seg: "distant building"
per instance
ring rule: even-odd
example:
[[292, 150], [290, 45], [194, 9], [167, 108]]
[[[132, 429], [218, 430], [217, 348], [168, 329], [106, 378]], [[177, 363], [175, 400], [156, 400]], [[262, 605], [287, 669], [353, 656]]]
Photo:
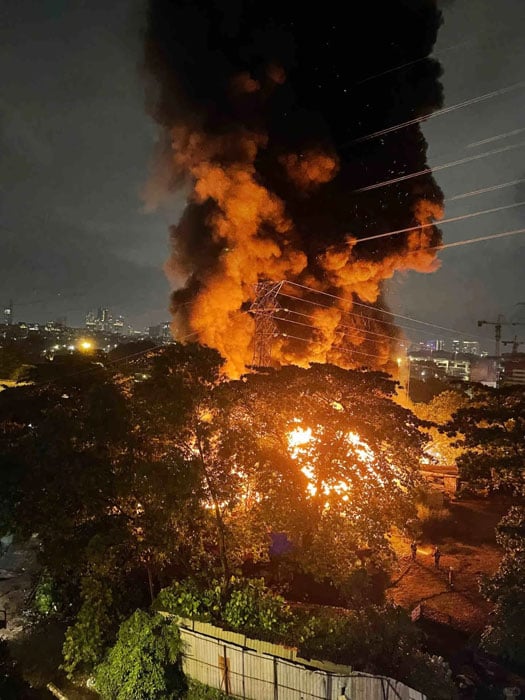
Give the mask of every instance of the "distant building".
[[452, 348], [453, 352], [458, 353], [480, 356], [480, 347], [478, 341], [473, 341], [453, 339], [452, 344]]
[[98, 307], [97, 311], [92, 310], [88, 312], [85, 318], [85, 326], [88, 330], [108, 333], [122, 333], [124, 328], [124, 316], [118, 316], [114, 319], [111, 312], [108, 307]]
[[153, 339], [165, 341], [171, 341], [172, 337], [170, 327], [170, 322], [165, 322], [158, 325], [149, 327], [148, 332], [148, 336]]
[[11, 299], [8, 304], [4, 307], [3, 316], [3, 323], [6, 325], [12, 325], [13, 321], [13, 303]]
[[113, 321], [113, 332], [116, 333], [120, 334], [123, 332], [124, 326], [124, 318], [122, 315], [118, 315]]
[[525, 353], [514, 353], [507, 355], [503, 355], [501, 359], [501, 366], [500, 385], [502, 386], [519, 385], [525, 385]]
[[452, 353], [444, 351], [436, 352], [431, 351], [411, 350], [408, 354], [410, 365], [410, 374], [411, 378], [420, 379], [425, 381], [431, 378], [454, 379], [465, 381], [470, 381], [471, 360], [471, 356], [457, 353]]
[[85, 321], [85, 327], [90, 330], [95, 330], [97, 321], [97, 315], [95, 311], [91, 311], [86, 314]]
[[494, 387], [498, 386], [500, 370], [500, 359], [492, 356], [472, 358], [471, 367], [470, 380], [473, 382], [480, 383], [486, 386]]

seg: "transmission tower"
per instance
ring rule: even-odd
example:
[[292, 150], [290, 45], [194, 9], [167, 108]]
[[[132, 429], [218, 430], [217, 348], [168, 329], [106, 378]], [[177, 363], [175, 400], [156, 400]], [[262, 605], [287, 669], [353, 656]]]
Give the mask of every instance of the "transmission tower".
[[252, 367], [261, 368], [270, 366], [273, 340], [277, 333], [277, 326], [274, 319], [274, 315], [278, 312], [281, 307], [277, 301], [277, 297], [285, 281], [275, 282], [266, 280], [257, 283], [255, 299], [251, 305], [250, 310], [254, 317], [255, 321], [255, 331], [253, 345], [253, 354]]

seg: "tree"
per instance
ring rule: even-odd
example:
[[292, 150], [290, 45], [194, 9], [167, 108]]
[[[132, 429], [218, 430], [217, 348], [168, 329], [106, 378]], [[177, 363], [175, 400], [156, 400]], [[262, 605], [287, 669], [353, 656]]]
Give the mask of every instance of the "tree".
[[270, 456], [264, 469], [253, 467], [254, 491], [259, 494], [255, 509], [272, 517], [267, 523], [268, 529], [285, 531], [293, 544], [295, 558], [302, 568], [322, 578], [343, 583], [355, 567], [364, 566], [367, 561], [383, 562], [391, 554], [387, 535], [395, 524], [401, 528], [413, 514], [413, 497], [424, 440], [418, 428], [420, 422], [412, 413], [392, 401], [396, 386], [387, 374], [346, 370], [326, 365], [313, 365], [308, 369], [286, 367], [268, 374], [252, 375], [223, 390], [235, 404], [231, 412], [238, 427], [249, 426], [254, 444], [258, 442]]
[[95, 672], [95, 684], [97, 691], [104, 700], [141, 700], [145, 698], [152, 700], [165, 700], [182, 697], [187, 687], [181, 664], [182, 645], [178, 628], [160, 615], [137, 611], [123, 623], [119, 630], [117, 640]]
[[525, 506], [513, 506], [505, 517], [501, 520], [496, 529], [497, 540], [503, 551], [503, 557], [498, 570], [494, 576], [486, 579], [482, 582], [481, 591], [494, 605], [490, 623], [483, 632], [481, 643], [485, 650], [503, 658], [523, 671], [525, 667]]
[[412, 409], [417, 417], [426, 422], [434, 424], [424, 428], [430, 439], [425, 451], [429, 454], [441, 465], [448, 465], [455, 464], [463, 450], [454, 444], [459, 438], [452, 438], [439, 429], [448, 423], [460, 408], [465, 408], [468, 404], [468, 397], [461, 391], [449, 389], [438, 394], [428, 403], [414, 403]]
[[300, 639], [299, 652], [302, 657], [321, 659], [347, 665], [364, 672], [389, 676], [419, 690], [435, 700], [453, 700], [457, 695], [448, 666], [440, 657], [431, 656], [421, 651], [422, 637], [419, 631], [403, 608], [390, 605], [368, 607], [353, 611], [324, 612], [321, 616], [309, 615]]
[[487, 486], [492, 490], [505, 490], [517, 494], [525, 494], [525, 480], [523, 476], [525, 468], [525, 392], [523, 387], [515, 386], [494, 389], [478, 386], [469, 405], [458, 409], [454, 414], [451, 421], [442, 429], [448, 434], [454, 436], [461, 435], [456, 442], [464, 451], [457, 461], [461, 478], [473, 485]]
[[113, 592], [110, 586], [105, 582], [87, 576], [82, 579], [81, 593], [82, 604], [73, 624], [67, 629], [63, 648], [64, 663], [62, 667], [70, 677], [79, 672], [89, 673], [102, 659], [109, 644], [113, 639], [116, 631], [116, 623], [115, 616], [112, 612], [113, 604]]

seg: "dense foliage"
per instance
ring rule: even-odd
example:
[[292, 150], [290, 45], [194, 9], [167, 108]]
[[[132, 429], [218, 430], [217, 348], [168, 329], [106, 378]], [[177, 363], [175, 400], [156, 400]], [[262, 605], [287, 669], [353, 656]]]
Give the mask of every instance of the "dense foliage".
[[429, 403], [413, 403], [413, 410], [417, 417], [428, 423], [425, 432], [429, 437], [429, 442], [425, 450], [439, 465], [454, 465], [462, 453], [462, 448], [456, 445], [458, 437], [452, 438], [439, 428], [449, 423], [455, 413], [460, 409], [468, 406], [468, 397], [462, 391], [449, 389], [438, 394]]
[[525, 495], [525, 480], [523, 476], [525, 467], [525, 392], [522, 386], [513, 386], [496, 389], [478, 386], [475, 390], [471, 400], [467, 406], [459, 408], [445, 428], [448, 433], [454, 435], [459, 434], [458, 444], [464, 451], [458, 459], [458, 465], [462, 479], [474, 486], [486, 487], [493, 491], [503, 491]]
[[199, 589], [192, 580], [174, 583], [160, 592], [154, 604], [156, 609], [193, 619], [221, 624], [231, 629], [256, 636], [266, 636], [269, 632], [277, 638], [289, 629], [291, 621], [291, 611], [284, 598], [271, 591], [261, 579], [245, 579], [232, 577], [225, 596], [222, 587], [217, 581], [211, 588]]
[[182, 647], [178, 628], [159, 615], [151, 615], [141, 611], [137, 611], [121, 625], [115, 645], [110, 649], [104, 661], [96, 668], [95, 679], [95, 687], [103, 700], [165, 700], [182, 697], [186, 689], [186, 681], [181, 668], [181, 653]]
[[481, 588], [482, 592], [494, 605], [489, 624], [484, 631], [482, 637], [482, 646], [485, 650], [502, 657], [521, 670], [525, 670], [525, 506], [513, 506], [499, 524], [496, 531], [498, 544], [502, 547], [504, 554], [498, 570], [494, 576], [483, 580]]
[[[173, 585], [171, 593], [182, 615], [219, 617], [230, 628], [268, 635], [285, 630], [288, 611], [282, 600], [269, 593], [262, 582], [239, 582], [247, 567], [256, 573], [260, 562], [277, 562], [293, 576], [298, 573], [343, 591], [360, 590], [359, 604], [365, 603], [371, 578], [387, 566], [391, 552], [387, 536], [393, 525], [403, 529], [415, 513], [414, 499], [418, 482], [417, 468], [425, 440], [415, 416], [392, 401], [396, 384], [383, 373], [349, 371], [323, 364], [306, 369], [290, 367], [229, 382], [221, 376], [221, 359], [214, 351], [195, 345], [175, 345], [148, 351], [123, 364], [84, 367], [82, 371], [58, 373], [54, 380], [8, 390], [0, 394], [0, 464], [4, 487], [0, 494], [0, 529], [39, 535], [41, 563], [47, 568], [48, 588], [63, 595], [58, 609], [71, 616], [64, 646], [64, 667], [70, 674], [91, 672], [114, 641], [118, 626], [138, 607], [147, 608], [160, 588], [192, 577], [199, 593]], [[271, 551], [274, 534], [286, 544], [284, 553]]]
[[435, 700], [449, 700], [457, 696], [448, 666], [442, 659], [421, 652], [421, 634], [402, 608], [389, 605], [369, 607], [353, 611], [335, 611], [331, 615], [328, 610], [321, 615], [315, 614], [306, 616], [304, 622], [298, 626], [299, 652], [303, 657], [322, 659], [348, 665], [365, 672], [390, 676], [420, 690]]

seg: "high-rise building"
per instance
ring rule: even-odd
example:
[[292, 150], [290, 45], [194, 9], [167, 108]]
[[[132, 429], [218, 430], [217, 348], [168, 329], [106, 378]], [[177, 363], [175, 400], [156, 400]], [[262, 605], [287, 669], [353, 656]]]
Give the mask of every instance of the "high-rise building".
[[89, 311], [85, 318], [85, 327], [91, 330], [109, 333], [114, 332], [121, 332], [124, 326], [124, 320], [122, 316], [119, 316], [114, 319], [109, 308], [105, 307], [100, 307], [95, 311], [93, 310]]
[[437, 351], [437, 352], [445, 350], [445, 341], [442, 339], [434, 339], [436, 340], [431, 340], [426, 343], [426, 347], [430, 350], [433, 351]]
[[170, 322], [165, 322], [158, 325], [149, 327], [148, 332], [149, 337], [155, 339], [165, 341], [171, 341], [172, 337], [170, 329]]
[[124, 318], [121, 314], [114, 319], [113, 324], [113, 331], [116, 333], [122, 333], [124, 328]]
[[4, 316], [3, 322], [7, 325], [12, 325], [13, 321], [13, 303], [11, 299], [9, 302], [4, 308], [3, 316]]
[[452, 342], [452, 348], [453, 352], [454, 352], [472, 355], [480, 355], [480, 350], [479, 341], [470, 341], [466, 340], [454, 339]]
[[89, 329], [93, 330], [96, 328], [97, 316], [95, 311], [90, 311], [86, 314], [85, 321], [85, 327]]
[[480, 350], [479, 341], [462, 341], [462, 352], [466, 354], [476, 355], [480, 355]]

